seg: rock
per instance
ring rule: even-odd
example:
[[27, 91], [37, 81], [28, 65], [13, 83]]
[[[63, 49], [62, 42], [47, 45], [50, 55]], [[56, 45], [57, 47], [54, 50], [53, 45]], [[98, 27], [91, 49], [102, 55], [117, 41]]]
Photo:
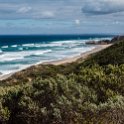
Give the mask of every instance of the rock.
[[110, 44], [110, 40], [102, 40], [97, 43], [103, 45]]
[[111, 43], [115, 43], [115, 42], [124, 40], [124, 36], [118, 36], [114, 37], [111, 41]]
[[124, 40], [124, 36], [118, 36], [114, 37], [112, 40], [108, 40], [94, 41], [90, 41], [86, 42], [86, 44], [91, 45], [106, 45], [112, 43], [116, 43], [116, 42]]
[[96, 41], [89, 41], [85, 43], [90, 45], [91, 43], [91, 45], [94, 44], [92, 45], [96, 44]]
[[92, 41], [86, 42], [86, 44], [91, 45], [106, 45], [112, 42], [109, 40], [102, 40], [100, 41]]

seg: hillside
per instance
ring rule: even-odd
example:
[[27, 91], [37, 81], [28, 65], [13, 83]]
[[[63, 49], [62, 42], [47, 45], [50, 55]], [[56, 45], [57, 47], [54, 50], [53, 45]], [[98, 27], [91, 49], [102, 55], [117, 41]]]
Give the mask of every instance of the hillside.
[[0, 82], [1, 85], [0, 90], [0, 123], [17, 124], [123, 124], [124, 122], [124, 38], [114, 43], [114, 45], [98, 53], [92, 55], [88, 57], [86, 61], [80, 59], [76, 62], [69, 64], [56, 66], [52, 65], [41, 65], [33, 66], [30, 68], [17, 73], [8, 79]]
[[96, 63], [102, 66], [105, 65], [111, 64], [116, 65], [124, 64], [124, 38], [120, 40], [117, 42], [115, 42], [115, 38], [111, 41], [116, 43], [114, 44], [116, 45], [114, 45], [107, 49], [100, 52], [95, 55], [94, 55], [84, 63], [83, 64], [89, 65], [93, 65], [93, 63]]

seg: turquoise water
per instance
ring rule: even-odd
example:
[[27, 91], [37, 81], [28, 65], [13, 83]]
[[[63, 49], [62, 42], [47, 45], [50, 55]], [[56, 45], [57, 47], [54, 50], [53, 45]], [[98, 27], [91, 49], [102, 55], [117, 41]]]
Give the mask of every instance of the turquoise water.
[[23, 69], [34, 64], [36, 64], [40, 62], [46, 62], [58, 60], [79, 55], [84, 52], [89, 51], [95, 48], [95, 46], [86, 45], [85, 43], [90, 40], [98, 40], [105, 39], [109, 39], [113, 36], [106, 36], [88, 35], [90, 36], [82, 35], [74, 36], [70, 35], [60, 36], [56, 35], [58, 36], [0, 36], [0, 72], [3, 74], [7, 74], [13, 72], [15, 72], [21, 69]]

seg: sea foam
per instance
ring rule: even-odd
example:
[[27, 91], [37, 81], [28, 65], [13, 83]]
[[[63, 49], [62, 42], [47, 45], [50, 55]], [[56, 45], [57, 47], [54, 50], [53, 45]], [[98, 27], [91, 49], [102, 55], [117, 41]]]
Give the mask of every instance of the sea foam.
[[89, 51], [95, 48], [95, 46], [86, 45], [85, 43], [90, 40], [97, 40], [95, 41], [106, 39], [108, 38], [87, 38], [89, 39], [71, 40], [63, 40], [47, 42], [43, 41], [42, 42], [38, 42], [30, 43], [25, 41], [24, 43], [9, 45], [11, 44], [7, 45], [0, 46], [0, 72], [4, 74], [9, 74], [7, 73], [15, 72], [22, 69], [38, 63], [47, 62], [64, 59], [64, 58], [73, 57], [81, 54], [82, 53]]

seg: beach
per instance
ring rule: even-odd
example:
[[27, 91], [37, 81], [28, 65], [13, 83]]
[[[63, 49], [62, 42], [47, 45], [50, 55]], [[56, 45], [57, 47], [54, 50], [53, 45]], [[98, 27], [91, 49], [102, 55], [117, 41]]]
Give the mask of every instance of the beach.
[[[46, 62], [42, 63], [44, 62], [39, 62], [38, 64], [42, 64], [45, 65], [50, 64], [58, 66], [56, 65], [58, 65], [70, 63], [77, 61], [79, 59], [85, 59], [90, 55], [98, 52], [111, 46], [113, 44], [108, 44], [106, 45], [95, 45], [95, 48], [91, 50], [80, 54], [80, 55], [73, 57], [69, 57], [61, 60], [55, 61]], [[20, 72], [18, 71], [16, 72], [4, 75], [2, 75], [0, 76], [0, 80], [4, 80], [8, 78], [14, 74]], [[37, 65], [37, 64], [33, 64], [36, 65]], [[20, 71], [22, 71], [21, 69]]]
[[63, 64], [70, 63], [77, 61], [79, 59], [85, 59], [90, 55], [94, 53], [96, 53], [102, 50], [107, 48], [108, 47], [112, 45], [113, 44], [109, 44], [107, 45], [95, 45], [97, 46], [93, 49], [89, 51], [83, 53], [78, 56], [67, 58], [57, 61], [48, 62], [42, 63], [44, 64], [48, 64], [59, 65]]

